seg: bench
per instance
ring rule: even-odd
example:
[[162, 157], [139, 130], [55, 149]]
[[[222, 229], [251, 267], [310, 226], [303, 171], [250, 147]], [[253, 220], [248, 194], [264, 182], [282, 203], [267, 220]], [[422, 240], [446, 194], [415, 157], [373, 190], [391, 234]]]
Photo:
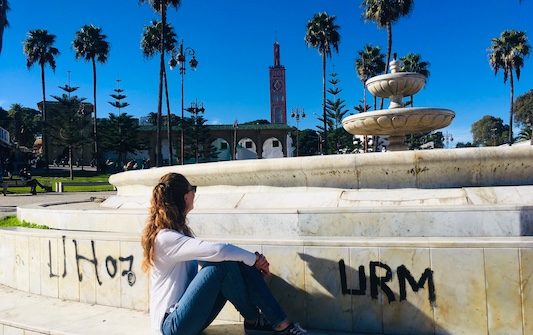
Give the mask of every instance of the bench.
[[[111, 186], [112, 185], [107, 182], [104, 181], [100, 182], [55, 182], [55, 191], [60, 193], [64, 192], [64, 187], [67, 186], [107, 186], [107, 185]], [[115, 189], [116, 191], [116, 187], [112, 187]]]
[[16, 178], [18, 179], [5, 179], [4, 177], [3, 182], [5, 186], [6, 184], [6, 187], [13, 187], [26, 186], [26, 183], [22, 181], [23, 180]]

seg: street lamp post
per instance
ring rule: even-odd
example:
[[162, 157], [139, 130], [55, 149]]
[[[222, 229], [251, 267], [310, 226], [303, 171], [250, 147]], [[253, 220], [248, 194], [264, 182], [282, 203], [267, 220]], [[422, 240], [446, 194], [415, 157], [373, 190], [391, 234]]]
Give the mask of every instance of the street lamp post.
[[183, 39], [180, 43], [179, 50], [177, 55], [173, 51], [173, 55], [170, 60], [169, 63], [171, 70], [178, 64], [181, 77], [181, 106], [180, 139], [180, 162], [182, 166], [184, 163], [184, 77], [186, 70], [185, 64], [186, 62], [186, 55], [191, 56], [191, 61], [190, 59], [189, 64], [192, 70], [195, 70], [198, 64], [198, 62], [195, 57], [195, 50], [189, 47], [184, 48]]
[[443, 135], [443, 140], [444, 140], [446, 144], [446, 148], [449, 148], [449, 142], [453, 142], [454, 141], [453, 136], [451, 133], [447, 132], [446, 131]]
[[237, 134], [238, 124], [238, 120], [235, 120], [233, 126], [233, 159], [236, 160], [237, 160]]
[[300, 119], [304, 119], [306, 116], [303, 108], [297, 107], [292, 110], [291, 114], [291, 118], [295, 118], [296, 122], [296, 155], [298, 158], [299, 154], [299, 123]]

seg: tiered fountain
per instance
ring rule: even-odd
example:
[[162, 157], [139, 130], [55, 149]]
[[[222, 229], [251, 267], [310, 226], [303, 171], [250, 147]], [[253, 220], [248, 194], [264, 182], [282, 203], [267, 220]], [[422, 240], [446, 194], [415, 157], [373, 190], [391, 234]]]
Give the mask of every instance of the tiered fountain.
[[389, 109], [370, 111], [349, 116], [343, 120], [344, 129], [353, 135], [380, 135], [389, 137], [388, 151], [395, 151], [406, 150], [405, 135], [414, 133], [425, 132], [445, 127], [449, 125], [455, 116], [454, 112], [447, 109], [423, 107], [404, 107], [403, 98], [407, 96], [412, 96], [424, 87], [426, 80], [424, 75], [412, 72], [399, 72], [399, 65], [394, 54], [394, 58], [390, 65], [390, 73], [373, 77], [366, 81], [367, 88], [374, 96], [390, 99]]
[[[261, 250], [269, 259], [275, 276], [270, 282], [274, 292], [291, 317], [304, 323], [308, 328], [370, 334], [533, 334], [533, 146], [389, 152], [371, 155], [339, 155], [223, 162], [169, 167], [121, 173], [111, 176], [110, 182], [117, 187], [117, 194], [102, 202], [38, 204], [17, 209], [19, 219], [51, 226], [54, 230], [0, 229], [0, 283], [24, 292], [83, 302], [89, 310], [96, 304], [143, 311], [148, 309], [149, 278], [140, 271], [140, 234], [146, 218], [151, 191], [163, 174], [170, 172], [183, 173], [198, 189], [194, 210], [188, 215], [194, 231], [200, 238], [231, 242], [253, 250]], [[451, 111], [431, 108], [402, 108], [402, 96], [416, 93], [426, 80], [418, 74], [398, 73], [393, 61], [393, 73], [369, 79], [368, 86], [374, 95], [391, 97], [391, 109], [358, 114], [344, 120], [344, 126], [350, 133], [389, 135], [397, 150], [405, 134], [443, 127], [449, 124], [455, 114]], [[234, 309], [226, 307], [220, 318], [239, 321], [239, 316]], [[13, 316], [0, 310], [0, 327], [11, 324]], [[55, 322], [49, 322], [45, 333], [58, 333]], [[42, 311], [55, 321], [54, 309]], [[20, 319], [30, 323], [27, 314]]]

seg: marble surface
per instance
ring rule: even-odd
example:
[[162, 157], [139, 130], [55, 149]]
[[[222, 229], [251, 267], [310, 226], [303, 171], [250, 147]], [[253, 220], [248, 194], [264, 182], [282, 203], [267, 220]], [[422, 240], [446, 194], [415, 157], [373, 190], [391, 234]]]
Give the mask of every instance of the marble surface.
[[[409, 187], [430, 188], [507, 185], [524, 185], [533, 183], [533, 147], [528, 145], [516, 145], [511, 147], [494, 147], [391, 152], [374, 154], [318, 156], [209, 163], [195, 165], [175, 166], [138, 171], [129, 171], [111, 176], [110, 181], [118, 190], [118, 196], [142, 196], [148, 194], [163, 174], [170, 172], [183, 173], [192, 183], [201, 187], [215, 185], [251, 186], [255, 185], [289, 187], [330, 187], [350, 189], [365, 188], [404, 188]], [[410, 178], [397, 178], [398, 175], [410, 176]], [[364, 181], [359, 176], [367, 175]]]
[[[258, 250], [266, 255], [272, 265], [274, 276], [266, 279], [275, 296], [286, 309], [291, 318], [300, 321], [308, 327], [336, 331], [384, 334], [423, 334], [435, 332], [439, 334], [484, 334], [488, 333], [527, 334], [532, 327], [533, 271], [533, 238], [446, 238], [413, 238], [409, 241], [392, 238], [326, 239], [317, 238], [294, 241], [279, 238], [272, 242], [265, 237], [259, 240], [243, 239], [230, 241], [252, 251]], [[63, 232], [29, 229], [1, 229], [0, 234], [0, 260], [4, 266], [0, 267], [0, 283], [25, 292], [32, 291], [41, 295], [82, 302], [97, 306], [114, 306], [147, 312], [149, 279], [139, 268], [142, 253], [137, 235], [105, 233], [71, 232], [65, 235], [63, 250]], [[405, 287], [405, 300], [401, 300], [401, 289], [399, 273], [401, 265], [405, 267], [417, 283], [426, 269], [432, 269], [436, 298], [435, 302], [430, 302], [428, 280], [416, 292], [407, 281]], [[220, 316], [220, 320], [243, 321], [237, 311], [228, 303]], [[346, 289], [353, 293], [343, 291], [339, 261], [345, 263]], [[386, 281], [376, 287], [376, 297], [372, 297], [373, 275]], [[79, 263], [82, 280], [78, 279], [75, 242], [78, 248]], [[135, 273], [134, 281], [126, 274], [122, 276], [123, 271]], [[372, 274], [371, 262], [380, 262]], [[393, 298], [389, 297], [383, 285], [389, 288]], [[392, 270], [387, 279], [386, 267]], [[361, 285], [361, 274], [366, 285]], [[97, 266], [90, 262], [95, 259]], [[28, 278], [19, 282], [18, 278]]]

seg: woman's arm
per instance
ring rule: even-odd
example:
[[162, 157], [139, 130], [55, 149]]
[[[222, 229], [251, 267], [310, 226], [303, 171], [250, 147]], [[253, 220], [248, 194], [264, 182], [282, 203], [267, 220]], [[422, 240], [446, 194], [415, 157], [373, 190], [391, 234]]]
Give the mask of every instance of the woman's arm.
[[253, 253], [231, 244], [218, 243], [214, 243], [201, 240], [182, 235], [176, 232], [167, 231], [158, 233], [156, 240], [156, 255], [161, 252], [160, 257], [170, 257], [174, 262], [183, 261], [196, 260], [213, 262], [232, 261], [240, 261], [250, 266], [254, 265], [258, 257]]

